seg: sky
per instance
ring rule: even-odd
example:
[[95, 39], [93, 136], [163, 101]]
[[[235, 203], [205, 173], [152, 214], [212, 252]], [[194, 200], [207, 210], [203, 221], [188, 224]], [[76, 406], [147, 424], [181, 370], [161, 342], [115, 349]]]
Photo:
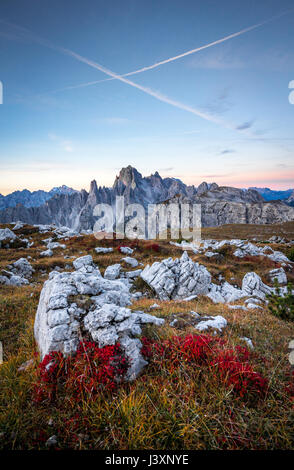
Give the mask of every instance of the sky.
[[294, 80], [294, 5], [292, 0], [159, 0], [16, 0], [3, 0], [0, 4], [0, 79], [3, 89], [3, 102], [0, 106], [0, 193], [5, 194], [26, 188], [32, 191], [66, 184], [76, 189], [88, 189], [91, 180], [96, 179], [99, 186], [111, 186], [120, 169], [130, 164], [146, 176], [158, 171], [162, 177], [176, 177], [188, 184], [198, 185], [203, 181], [238, 187], [270, 187], [274, 189], [294, 188], [294, 106], [289, 99], [289, 83]]

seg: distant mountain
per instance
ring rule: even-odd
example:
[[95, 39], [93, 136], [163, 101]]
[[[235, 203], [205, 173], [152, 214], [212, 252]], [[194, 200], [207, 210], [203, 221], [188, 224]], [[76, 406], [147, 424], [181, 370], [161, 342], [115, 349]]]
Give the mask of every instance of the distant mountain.
[[287, 204], [292, 205], [290, 206], [294, 206], [294, 189], [291, 194], [287, 200], [287, 202], [286, 200]]
[[283, 190], [272, 190], [269, 188], [262, 188], [252, 187], [248, 189], [253, 189], [259, 192], [266, 201], [275, 200], [281, 200], [285, 201], [290, 197], [293, 192], [293, 189]]
[[20, 204], [27, 208], [34, 207], [39, 207], [43, 205], [47, 201], [56, 195], [72, 194], [77, 191], [64, 185], [62, 186], [53, 188], [48, 192], [41, 190], [39, 190], [32, 192], [26, 189], [21, 191], [16, 191], [12, 193], [5, 196], [0, 194], [0, 210], [2, 210], [10, 207], [14, 207]]
[[[53, 223], [66, 226], [76, 230], [93, 229], [96, 219], [93, 215], [93, 209], [97, 203], [105, 203], [115, 207], [116, 196], [123, 196], [126, 204], [141, 204], [147, 209], [148, 204], [154, 204], [170, 202], [178, 204], [184, 203], [201, 204], [202, 218], [202, 226], [216, 226], [224, 224], [246, 223], [255, 224], [270, 224], [294, 220], [294, 208], [280, 200], [268, 202], [263, 197], [261, 193], [254, 188], [244, 189], [223, 186], [219, 186], [215, 183], [210, 184], [203, 182], [198, 187], [185, 185], [181, 180], [174, 178], [162, 178], [158, 172], [144, 178], [132, 165], [122, 169], [116, 178], [112, 188], [98, 186], [95, 180], [91, 182], [90, 191], [75, 191], [67, 187], [55, 188], [48, 193], [40, 191], [33, 193], [26, 191], [17, 192], [10, 195], [13, 201], [10, 206], [0, 211], [0, 223], [7, 223], [19, 220], [31, 224], [44, 224]], [[32, 206], [36, 202], [33, 198], [34, 193], [38, 204], [41, 200], [40, 195], [47, 199], [42, 205]], [[23, 199], [21, 204], [19, 197], [20, 193]]]

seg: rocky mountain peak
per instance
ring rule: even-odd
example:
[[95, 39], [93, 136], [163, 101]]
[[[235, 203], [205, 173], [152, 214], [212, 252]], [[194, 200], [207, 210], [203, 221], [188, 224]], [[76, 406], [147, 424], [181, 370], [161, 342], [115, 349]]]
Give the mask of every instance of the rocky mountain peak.
[[197, 191], [197, 195], [200, 196], [205, 193], [209, 190], [208, 184], [206, 182], [203, 182], [198, 186]]
[[90, 184], [90, 194], [94, 194], [92, 193], [96, 194], [98, 191], [98, 189], [96, 180], [92, 180]]
[[119, 183], [119, 182], [123, 184], [124, 186], [128, 187], [128, 186], [134, 189], [142, 179], [142, 175], [135, 168], [130, 165], [126, 167], [121, 169], [121, 170], [118, 177], [117, 176], [114, 185], [114, 189]]

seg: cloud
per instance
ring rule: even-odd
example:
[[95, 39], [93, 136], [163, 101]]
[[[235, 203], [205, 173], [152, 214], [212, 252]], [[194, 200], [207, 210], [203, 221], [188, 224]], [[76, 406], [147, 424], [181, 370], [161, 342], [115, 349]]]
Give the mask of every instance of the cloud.
[[254, 120], [250, 120], [252, 121], [247, 121], [241, 124], [236, 127], [236, 130], [241, 130], [239, 131], [246, 130], [252, 127], [254, 123]]
[[229, 88], [225, 88], [219, 93], [220, 94], [208, 104], [204, 107], [210, 112], [220, 114], [224, 113], [229, 110], [232, 106], [232, 104], [229, 99]]
[[72, 141], [70, 140], [66, 140], [60, 137], [53, 133], [49, 133], [48, 136], [51, 141], [57, 142], [58, 145], [66, 152], [70, 153], [74, 151], [74, 147]]
[[204, 178], [220, 178], [234, 176], [234, 173], [228, 173], [226, 174], [212, 174], [202, 175], [198, 175], [199, 177]]
[[169, 172], [175, 169], [173, 168], [175, 167], [171, 167], [167, 168], [161, 168], [157, 171], [162, 172]]
[[224, 155], [233, 153], [237, 152], [233, 149], [225, 149], [221, 151], [220, 154], [220, 155]]

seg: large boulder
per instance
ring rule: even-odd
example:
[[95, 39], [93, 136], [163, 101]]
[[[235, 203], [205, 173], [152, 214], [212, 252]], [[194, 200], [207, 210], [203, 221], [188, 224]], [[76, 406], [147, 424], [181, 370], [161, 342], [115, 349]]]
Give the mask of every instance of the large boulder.
[[138, 375], [146, 363], [141, 354], [142, 344], [136, 336], [141, 333], [141, 324], [152, 323], [160, 325], [165, 321], [141, 312], [133, 312], [125, 306], [130, 305], [130, 284], [128, 279], [110, 280], [103, 278], [98, 269], [93, 263], [91, 257], [83, 257], [73, 261], [76, 271], [59, 273], [55, 271], [49, 274], [49, 278], [44, 284], [40, 297], [38, 309], [36, 315], [34, 329], [35, 337], [42, 358], [51, 351], [60, 351], [66, 355], [74, 353], [77, 349], [80, 340], [87, 335], [101, 347], [119, 342], [130, 364], [127, 374], [127, 379], [132, 380]]
[[116, 279], [120, 276], [121, 268], [121, 266], [118, 262], [117, 264], [111, 265], [107, 267], [104, 273], [104, 278], [107, 279], [111, 280]]
[[13, 274], [11, 271], [3, 270], [2, 269], [0, 276], [0, 285], [6, 285], [18, 287], [29, 284], [29, 281], [25, 278], [21, 276]]
[[31, 278], [34, 271], [34, 269], [26, 258], [21, 258], [8, 267], [10, 271], [19, 276], [29, 279]]
[[270, 287], [263, 283], [260, 277], [254, 272], [248, 272], [244, 277], [242, 283], [242, 289], [247, 296], [251, 296], [260, 299], [264, 301], [265, 300], [267, 295], [269, 295], [273, 292], [273, 288]]
[[156, 262], [151, 266], [149, 265], [145, 267], [141, 274], [142, 279], [153, 288], [161, 300], [178, 299], [183, 299], [195, 295], [208, 293], [211, 282], [211, 276], [207, 269], [203, 266], [193, 262], [189, 257], [187, 252], [185, 250], [181, 257], [174, 260], [171, 258], [166, 259], [161, 262]]
[[9, 229], [10, 228], [6, 228], [4, 229], [0, 229], [0, 248], [3, 246], [9, 245], [12, 242], [17, 239], [17, 237], [14, 232]]
[[109, 345], [113, 345], [117, 342], [119, 342], [130, 364], [127, 374], [127, 379], [131, 380], [137, 377], [143, 368], [147, 363], [143, 358], [141, 354], [142, 345], [139, 339], [135, 337], [142, 334], [141, 325], [149, 323], [157, 325], [162, 325], [164, 320], [142, 312], [133, 312], [127, 308], [120, 307], [114, 304], [106, 304], [101, 307], [94, 310], [87, 314], [84, 320], [84, 327], [91, 335], [92, 339], [98, 343], [99, 347]]
[[278, 284], [282, 285], [287, 283], [287, 276], [283, 268], [282, 267], [280, 268], [274, 269], [269, 272], [269, 278], [274, 284], [275, 280]]
[[212, 283], [210, 287], [209, 293], [206, 295], [215, 303], [229, 303], [237, 301], [244, 297], [248, 295], [244, 291], [233, 286], [225, 281], [223, 284], [219, 285]]

